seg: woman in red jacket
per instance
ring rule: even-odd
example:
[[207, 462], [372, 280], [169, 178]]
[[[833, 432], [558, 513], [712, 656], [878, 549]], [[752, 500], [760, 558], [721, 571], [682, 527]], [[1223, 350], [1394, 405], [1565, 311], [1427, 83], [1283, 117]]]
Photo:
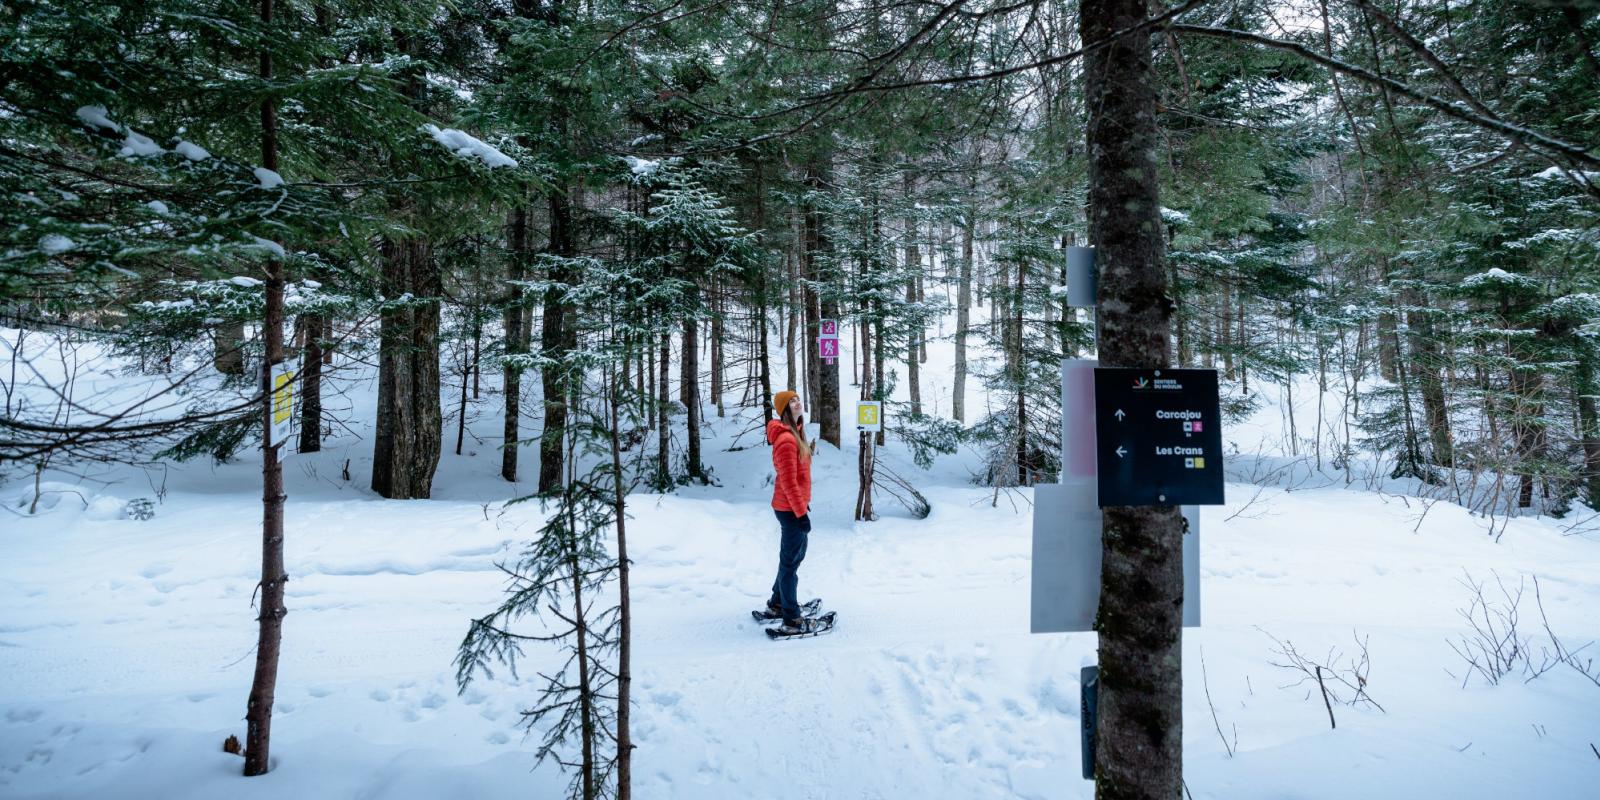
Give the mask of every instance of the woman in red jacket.
[[786, 634], [811, 632], [816, 622], [803, 616], [797, 597], [797, 570], [805, 556], [811, 524], [808, 514], [811, 495], [811, 457], [814, 444], [805, 439], [803, 409], [796, 392], [789, 390], [775, 394], [774, 403], [778, 418], [767, 423], [767, 434], [776, 475], [772, 505], [782, 531], [778, 570], [767, 609], [770, 615], [783, 617], [783, 625], [778, 632]]

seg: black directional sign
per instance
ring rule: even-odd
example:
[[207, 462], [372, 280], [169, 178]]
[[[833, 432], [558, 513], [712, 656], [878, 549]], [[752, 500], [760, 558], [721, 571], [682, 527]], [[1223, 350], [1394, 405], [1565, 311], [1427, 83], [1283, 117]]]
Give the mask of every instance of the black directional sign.
[[1095, 368], [1095, 393], [1099, 506], [1184, 505], [1219, 505], [1224, 503], [1223, 459], [1217, 374], [1214, 370]]

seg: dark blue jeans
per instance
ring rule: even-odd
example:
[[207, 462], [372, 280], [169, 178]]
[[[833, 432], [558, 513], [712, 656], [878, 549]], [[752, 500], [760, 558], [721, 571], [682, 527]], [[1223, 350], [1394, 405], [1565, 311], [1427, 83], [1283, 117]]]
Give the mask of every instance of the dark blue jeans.
[[770, 604], [779, 606], [786, 621], [799, 619], [801, 615], [797, 594], [798, 577], [797, 571], [805, 556], [811, 527], [809, 516], [798, 517], [791, 511], [774, 510], [782, 531], [777, 576], [773, 584]]

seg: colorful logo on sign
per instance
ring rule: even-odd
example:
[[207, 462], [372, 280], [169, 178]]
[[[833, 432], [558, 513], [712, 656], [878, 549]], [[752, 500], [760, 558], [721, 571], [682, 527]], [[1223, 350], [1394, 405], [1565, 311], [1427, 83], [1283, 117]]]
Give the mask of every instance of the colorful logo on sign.
[[856, 408], [858, 429], [869, 431], [877, 431], [882, 429], [882, 405], [880, 401], [858, 401]]
[[820, 320], [819, 331], [820, 338], [838, 338], [838, 324], [837, 320], [829, 319]]
[[1138, 389], [1148, 388], [1149, 382], [1145, 377], [1138, 377], [1133, 383], [1133, 388]]
[[819, 356], [824, 359], [830, 361], [839, 357], [839, 339], [818, 338], [818, 348]]

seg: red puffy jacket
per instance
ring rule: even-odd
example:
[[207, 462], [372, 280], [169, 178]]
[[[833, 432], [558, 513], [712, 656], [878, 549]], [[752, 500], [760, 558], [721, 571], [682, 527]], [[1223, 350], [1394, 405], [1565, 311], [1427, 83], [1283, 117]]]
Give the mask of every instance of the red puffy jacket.
[[809, 459], [801, 459], [796, 437], [781, 420], [773, 419], [767, 424], [767, 438], [772, 447], [772, 457], [776, 475], [772, 505], [775, 510], [789, 511], [798, 516], [804, 516], [808, 514], [812, 485]]

